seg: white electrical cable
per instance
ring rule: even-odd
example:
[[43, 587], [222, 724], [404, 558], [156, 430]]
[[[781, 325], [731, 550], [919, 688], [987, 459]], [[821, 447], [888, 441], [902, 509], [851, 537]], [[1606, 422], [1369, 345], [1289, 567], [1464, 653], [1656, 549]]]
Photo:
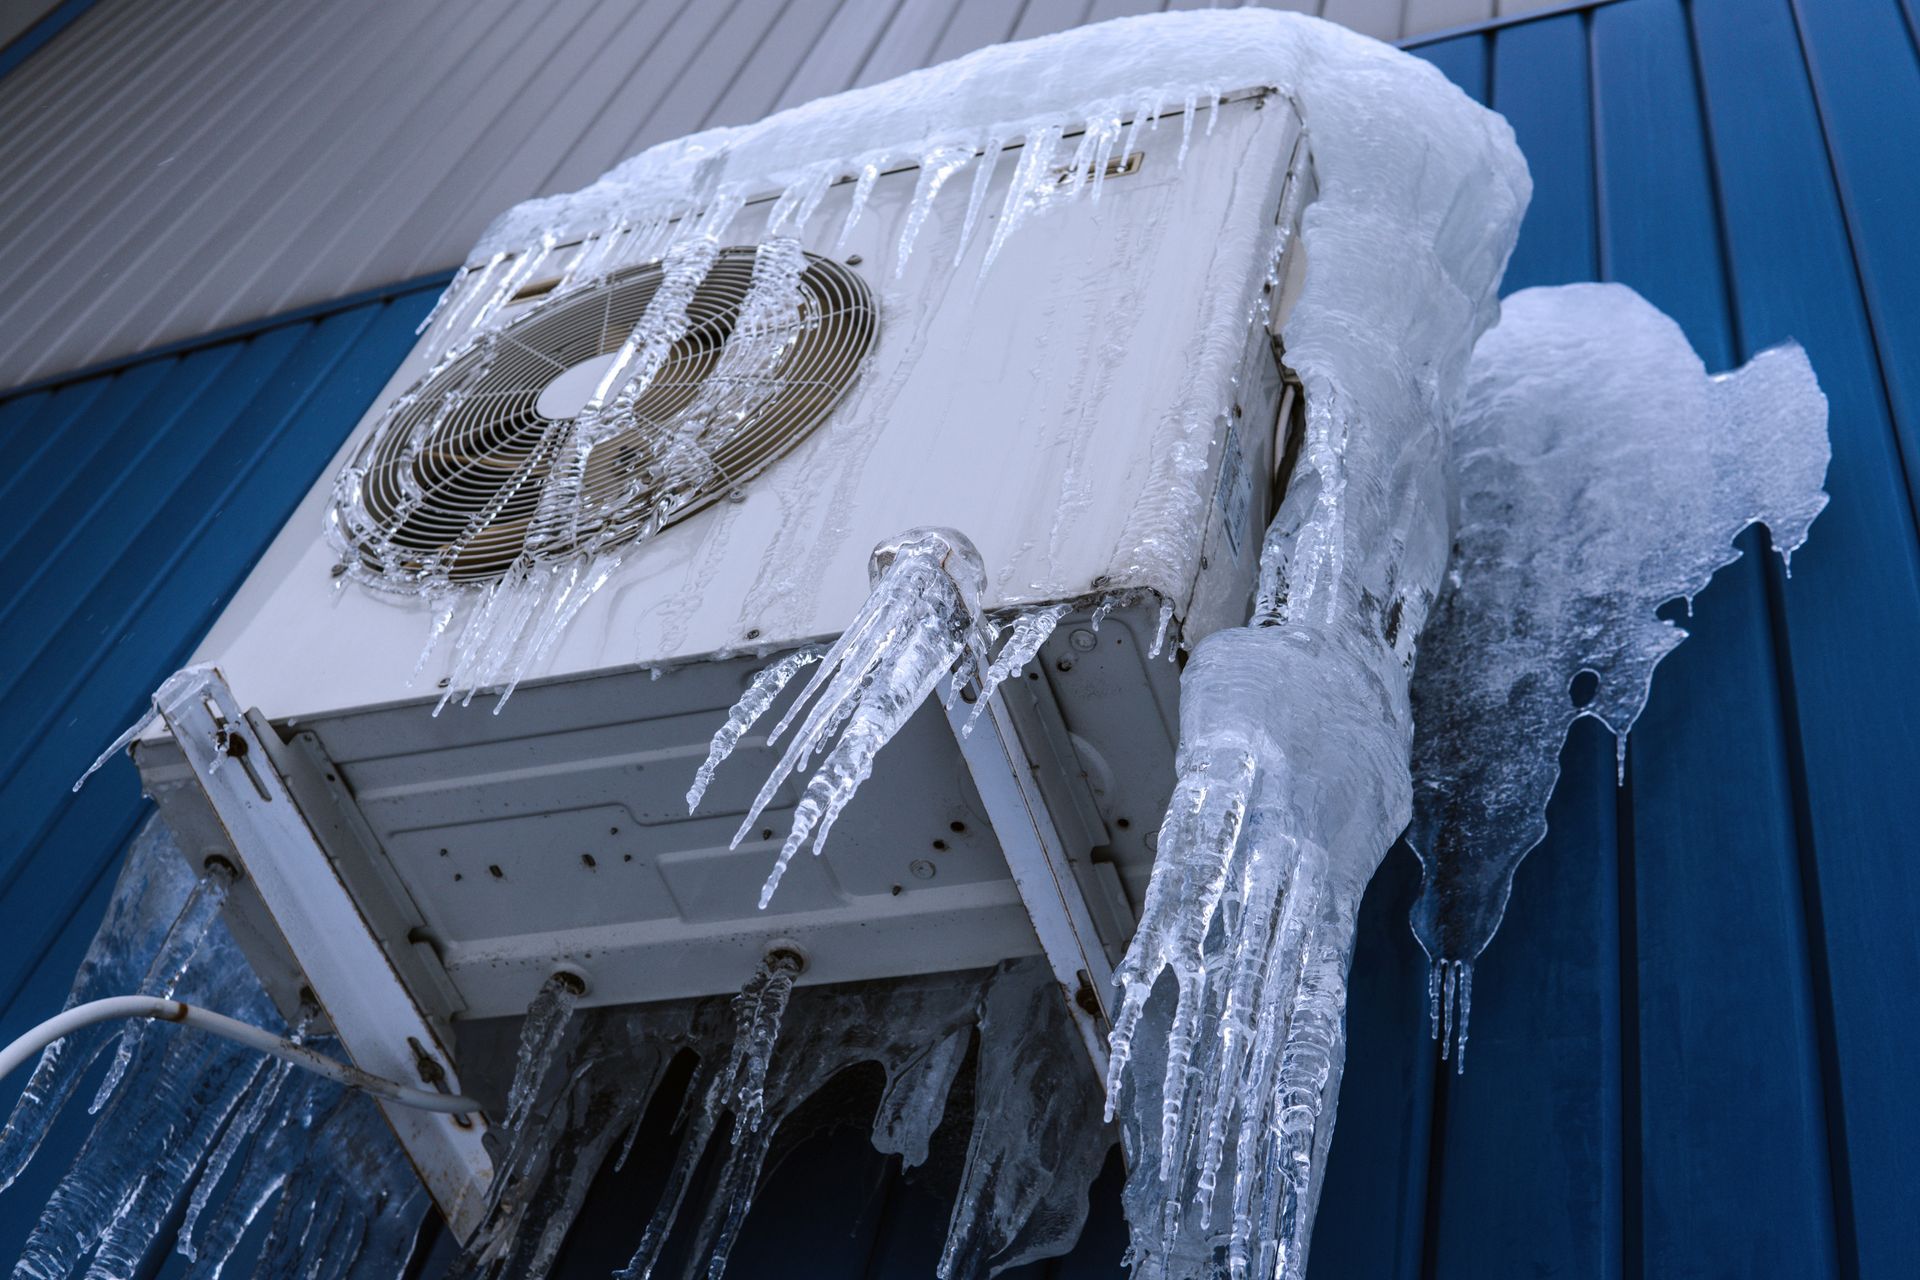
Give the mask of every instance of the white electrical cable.
[[479, 1113], [482, 1105], [468, 1098], [425, 1090], [373, 1075], [247, 1023], [172, 999], [143, 996], [122, 996], [81, 1003], [45, 1021], [0, 1050], [0, 1079], [55, 1041], [86, 1026], [120, 1018], [146, 1018], [188, 1025], [274, 1056], [346, 1086], [407, 1107], [450, 1114]]

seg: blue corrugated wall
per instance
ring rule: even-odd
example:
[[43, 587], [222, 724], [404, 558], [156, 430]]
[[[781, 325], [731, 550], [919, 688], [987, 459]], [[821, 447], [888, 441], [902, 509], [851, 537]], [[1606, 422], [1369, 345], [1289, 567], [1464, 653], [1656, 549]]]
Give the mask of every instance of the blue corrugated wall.
[[[1425, 1037], [1424, 964], [1405, 924], [1417, 867], [1398, 850], [1369, 895], [1353, 983], [1352, 1048], [1313, 1265], [1325, 1277], [1920, 1276], [1920, 1100], [1920, 854], [1911, 819], [1920, 785], [1920, 489], [1920, 255], [1910, 223], [1920, 205], [1920, 65], [1914, 11], [1902, 0], [1625, 0], [1428, 45], [1416, 50], [1514, 123], [1537, 186], [1508, 287], [1602, 278], [1630, 283], [1680, 322], [1712, 368], [1725, 368], [1788, 336], [1804, 343], [1832, 401], [1832, 502], [1787, 580], [1757, 537], [1697, 602], [1689, 641], [1663, 666], [1617, 789], [1609, 741], [1585, 724], [1568, 745], [1548, 841], [1520, 871], [1506, 924], [1479, 966], [1468, 1073], [1441, 1075]], [[14, 582], [0, 598], [0, 810], [8, 819], [0, 869], [0, 1034], [9, 1035], [56, 1006], [98, 912], [116, 852], [143, 812], [130, 766], [116, 762], [77, 799], [65, 787], [190, 648], [406, 349], [432, 294], [418, 287], [0, 400], [0, 545]], [[825, 1138], [777, 1172], [737, 1254], [739, 1274], [772, 1274], [803, 1226], [809, 1275], [917, 1275], [930, 1260], [944, 1217], [860, 1145]], [[1123, 1234], [1108, 1185], [1077, 1255], [1041, 1269], [1054, 1276], [1115, 1274]], [[0, 1253], [15, 1246], [55, 1171], [50, 1160], [0, 1201]]]

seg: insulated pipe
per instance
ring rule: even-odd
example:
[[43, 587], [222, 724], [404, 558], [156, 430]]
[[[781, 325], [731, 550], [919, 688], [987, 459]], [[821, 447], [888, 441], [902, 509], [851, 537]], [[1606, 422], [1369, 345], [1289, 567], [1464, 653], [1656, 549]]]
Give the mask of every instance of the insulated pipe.
[[479, 1113], [483, 1107], [472, 1099], [425, 1090], [375, 1076], [249, 1024], [172, 999], [146, 996], [121, 996], [81, 1003], [45, 1021], [0, 1050], [0, 1078], [4, 1078], [48, 1045], [86, 1026], [120, 1018], [143, 1018], [182, 1023], [260, 1051], [339, 1083], [400, 1105], [428, 1111], [452, 1114]]

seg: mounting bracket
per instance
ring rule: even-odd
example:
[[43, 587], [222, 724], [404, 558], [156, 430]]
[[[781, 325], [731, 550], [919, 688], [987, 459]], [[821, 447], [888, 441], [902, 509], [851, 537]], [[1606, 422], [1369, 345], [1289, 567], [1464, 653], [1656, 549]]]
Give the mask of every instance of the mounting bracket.
[[969, 735], [964, 729], [975, 705], [963, 696], [946, 713], [963, 757], [983, 802], [1019, 893], [1098, 1079], [1105, 1085], [1113, 971], [1077, 871], [1093, 842], [1083, 836], [1070, 842], [1067, 833], [1085, 824], [1072, 805], [1071, 784], [1047, 734], [1032, 681], [1015, 677], [1004, 682], [987, 703]]
[[[304, 789], [295, 775], [306, 764], [256, 712], [243, 711], [218, 669], [202, 666], [179, 672], [155, 695], [155, 704], [223, 828], [240, 866], [300, 964], [313, 994], [356, 1066], [369, 1073], [397, 1080], [419, 1079], [432, 1088], [460, 1092], [452, 1054], [430, 1015], [417, 1004], [295, 795]], [[419, 1175], [458, 1237], [468, 1239], [480, 1223], [494, 1169], [482, 1142], [485, 1118], [434, 1114], [383, 1102], [382, 1108]], [[248, 858], [249, 851], [271, 850], [273, 856]]]

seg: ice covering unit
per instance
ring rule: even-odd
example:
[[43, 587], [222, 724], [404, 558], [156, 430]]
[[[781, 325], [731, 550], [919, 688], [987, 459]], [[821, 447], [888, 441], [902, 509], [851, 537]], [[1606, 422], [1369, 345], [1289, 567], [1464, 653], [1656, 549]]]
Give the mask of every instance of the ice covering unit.
[[[1275, 335], [1303, 263], [1272, 256], [1313, 191], [1309, 145], [1292, 102], [1257, 84], [1131, 130], [1098, 173], [1100, 198], [1064, 201], [1013, 237], [961, 232], [1003, 208], [1008, 183], [1043, 189], [1012, 138], [983, 195], [931, 198], [925, 164], [827, 187], [803, 237], [802, 316], [778, 382], [735, 402], [739, 421], [710, 452], [714, 482], [646, 511], [647, 440], [598, 446], [577, 485], [613, 513], [617, 567], [533, 664], [499, 715], [496, 689], [431, 714], [461, 675], [458, 647], [444, 642], [415, 670], [426, 634], [448, 624], [436, 600], [341, 581], [370, 571], [398, 577], [457, 543], [451, 577], [480, 584], [511, 570], [540, 525], [536, 480], [564, 463], [541, 453], [542, 426], [588, 409], [617, 350], [672, 276], [655, 255], [598, 264], [592, 285], [556, 292], [573, 255], [606, 246], [556, 244], [481, 323], [497, 334], [491, 360], [444, 359], [454, 310], [438, 317], [238, 593], [134, 750], [144, 780], [191, 859], [226, 858], [241, 870], [228, 910], [238, 939], [284, 1010], [310, 991], [361, 1068], [459, 1090], [462, 1021], [520, 1016], [554, 972], [577, 973], [588, 1004], [619, 1004], [736, 991], [775, 945], [805, 955], [804, 984], [971, 968], [1044, 950], [1094, 1057], [1102, 1055], [1112, 971], [1136, 920], [1169, 790], [1178, 724], [1174, 643], [1245, 621], [1298, 403]], [[880, 759], [873, 791], [845, 812], [823, 857], [798, 859], [765, 911], [755, 904], [798, 790], [790, 783], [755, 840], [727, 845], [772, 757], [750, 736], [691, 818], [682, 797], [727, 709], [771, 656], [838, 634], [866, 598], [868, 554], [885, 538], [930, 523], [966, 531], [985, 560], [990, 614], [1059, 602], [1072, 610], [970, 738], [961, 739], [930, 701]], [[642, 406], [668, 432], [726, 376], [756, 245], [781, 206], [772, 190], [737, 213]], [[462, 1235], [474, 1226], [492, 1165], [477, 1122], [389, 1111], [429, 1187]], [[354, 468], [359, 525], [339, 521], [335, 475]], [[1069, 144], [1041, 179], [1076, 187]], [[1196, 413], [1212, 424], [1204, 458], [1191, 448]]]

